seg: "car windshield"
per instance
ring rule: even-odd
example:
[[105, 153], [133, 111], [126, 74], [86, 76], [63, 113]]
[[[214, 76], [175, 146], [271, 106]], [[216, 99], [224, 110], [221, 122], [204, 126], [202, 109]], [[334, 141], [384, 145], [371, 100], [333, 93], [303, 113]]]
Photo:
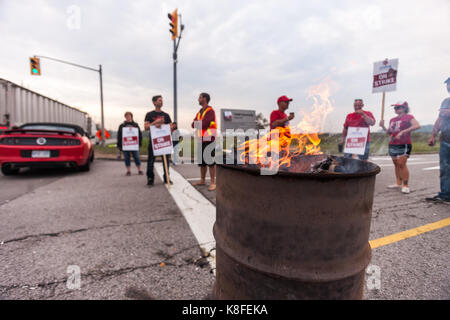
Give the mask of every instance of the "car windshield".
[[21, 129], [32, 130], [51, 130], [62, 131], [70, 133], [75, 133], [75, 129], [68, 127], [61, 126], [45, 125], [26, 125], [22, 127], [21, 128]]

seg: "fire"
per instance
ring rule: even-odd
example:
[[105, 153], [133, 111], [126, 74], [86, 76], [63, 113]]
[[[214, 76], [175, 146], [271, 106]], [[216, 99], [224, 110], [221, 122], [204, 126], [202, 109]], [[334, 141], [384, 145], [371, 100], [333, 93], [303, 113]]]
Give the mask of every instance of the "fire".
[[241, 156], [241, 161], [252, 164], [256, 164], [261, 167], [275, 169], [281, 166], [285, 166], [290, 167], [292, 158], [301, 155], [316, 155], [321, 154], [319, 133], [322, 132], [327, 115], [335, 109], [330, 100], [330, 88], [334, 83], [328, 77], [322, 82], [315, 86], [310, 87], [307, 91], [308, 95], [313, 101], [313, 109], [309, 114], [300, 109], [302, 118], [297, 126], [284, 128], [280, 127], [272, 130], [258, 139], [251, 139], [243, 143], [239, 146], [238, 150], [242, 151]]

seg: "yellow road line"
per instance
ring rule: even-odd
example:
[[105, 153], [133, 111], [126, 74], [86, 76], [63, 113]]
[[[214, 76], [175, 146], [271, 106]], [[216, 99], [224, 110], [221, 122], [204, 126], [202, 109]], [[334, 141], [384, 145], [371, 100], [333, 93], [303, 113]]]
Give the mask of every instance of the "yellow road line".
[[374, 249], [383, 246], [415, 236], [431, 231], [445, 227], [450, 225], [450, 217], [442, 220], [415, 228], [377, 239], [369, 241], [371, 248]]

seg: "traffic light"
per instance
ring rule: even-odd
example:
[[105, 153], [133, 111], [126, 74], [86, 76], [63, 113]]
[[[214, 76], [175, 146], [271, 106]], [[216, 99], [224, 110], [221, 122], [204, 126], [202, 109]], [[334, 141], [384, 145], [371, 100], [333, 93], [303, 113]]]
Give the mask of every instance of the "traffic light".
[[30, 69], [31, 75], [41, 75], [40, 64], [40, 59], [35, 57], [31, 57], [33, 58], [30, 58]]
[[171, 15], [169, 12], [168, 17], [171, 21], [169, 24], [171, 27], [170, 31], [172, 34], [172, 40], [175, 40], [178, 35], [178, 19], [177, 8]]

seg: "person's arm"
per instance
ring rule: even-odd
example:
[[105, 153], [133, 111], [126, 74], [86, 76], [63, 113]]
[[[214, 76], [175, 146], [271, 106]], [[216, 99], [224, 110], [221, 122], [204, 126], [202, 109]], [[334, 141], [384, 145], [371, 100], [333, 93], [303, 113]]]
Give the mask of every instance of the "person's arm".
[[436, 137], [439, 132], [441, 129], [441, 117], [439, 116], [436, 121], [434, 125], [431, 137], [428, 142], [429, 147], [430, 146], [434, 146], [436, 142]]
[[345, 144], [345, 140], [348, 132], [348, 116], [347, 116], [343, 126], [344, 128], [342, 133], [342, 137], [341, 142], [343, 144]]
[[273, 127], [277, 127], [284, 126], [287, 121], [289, 121], [289, 118], [288, 117], [284, 117], [286, 118], [276, 120], [272, 123]]
[[158, 118], [154, 121], [152, 122], [148, 121], [151, 119], [147, 119], [144, 124], [144, 128], [147, 132], [148, 131], [150, 130], [150, 126], [154, 126], [159, 127], [163, 124], [164, 124], [164, 119], [162, 118]]
[[138, 130], [139, 136], [139, 147], [143, 146], [142, 145], [142, 141], [143, 137], [142, 132], [140, 129], [139, 125], [136, 123], [136, 126]]
[[383, 132], [384, 130], [387, 134], [391, 134], [390, 133], [389, 129], [386, 128], [384, 124], [384, 120], [380, 120], [379, 126], [383, 129]]
[[122, 127], [123, 127], [122, 123], [119, 127], [117, 137], [117, 146], [119, 150], [122, 150]]
[[376, 122], [376, 121], [372, 114], [370, 113], [366, 114], [366, 113], [361, 114], [363, 115], [364, 120], [369, 126], [373, 126]]
[[345, 140], [347, 135], [348, 129], [347, 127], [344, 127], [342, 134], [342, 136], [341, 143], [344, 144], [345, 144]]
[[417, 120], [413, 117], [412, 117], [410, 121], [411, 126], [410, 127], [399, 132], [395, 137], [395, 139], [399, 139], [402, 135], [409, 133], [418, 129], [421, 127]]

